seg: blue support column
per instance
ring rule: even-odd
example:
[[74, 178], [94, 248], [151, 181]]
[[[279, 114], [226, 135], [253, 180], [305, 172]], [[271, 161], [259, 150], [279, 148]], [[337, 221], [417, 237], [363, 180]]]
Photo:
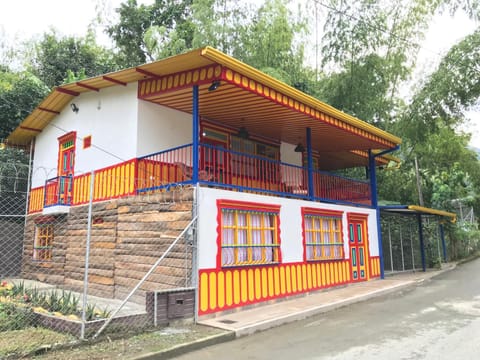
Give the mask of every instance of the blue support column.
[[418, 226], [419, 237], [420, 243], [420, 248], [422, 265], [422, 269], [425, 273], [426, 269], [426, 263], [425, 254], [424, 243], [423, 232], [422, 219], [421, 214], [417, 214]]
[[312, 201], [315, 197], [314, 189], [313, 170], [313, 155], [312, 151], [311, 134], [311, 128], [306, 127], [306, 132], [307, 149], [308, 179], [308, 196]]
[[439, 223], [439, 230], [442, 244], [443, 256], [445, 263], [447, 260], [447, 254], [446, 243], [444, 233], [444, 228], [442, 223]]
[[198, 104], [199, 100], [199, 96], [198, 85], [194, 85], [192, 89], [192, 151], [192, 181], [194, 184], [198, 184], [199, 164], [199, 106]]
[[378, 244], [380, 264], [380, 278], [384, 280], [384, 260], [383, 256], [382, 235], [381, 229], [380, 210], [378, 204], [377, 184], [376, 173], [375, 155], [369, 149], [369, 175], [371, 191], [371, 196], [372, 208], [376, 210], [377, 224], [377, 230]]

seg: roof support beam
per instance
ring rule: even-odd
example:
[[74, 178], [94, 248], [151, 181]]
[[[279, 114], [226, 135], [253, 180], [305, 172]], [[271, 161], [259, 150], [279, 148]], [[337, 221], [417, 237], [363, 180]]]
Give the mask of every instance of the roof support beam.
[[151, 77], [156, 78], [160, 77], [160, 75], [155, 74], [140, 68], [136, 67], [135, 70], [140, 73], [147, 76]]
[[69, 95], [73, 96], [77, 96], [81, 93], [74, 91], [70, 90], [59, 87], [55, 88], [55, 91]]
[[30, 131], [39, 133], [42, 132], [42, 129], [32, 128], [20, 125], [19, 127], [20, 129]]
[[99, 90], [99, 89], [94, 87], [80, 82], [76, 82], [76, 86], [77, 85], [81, 87], [86, 88], [86, 89], [98, 92]]
[[61, 113], [58, 111], [56, 111], [42, 107], [38, 107], [38, 109], [42, 111], [47, 112], [58, 115]]
[[116, 84], [120, 85], [125, 86], [128, 84], [124, 82], [123, 82], [108, 76], [103, 76], [102, 78], [107, 81], [109, 81]]

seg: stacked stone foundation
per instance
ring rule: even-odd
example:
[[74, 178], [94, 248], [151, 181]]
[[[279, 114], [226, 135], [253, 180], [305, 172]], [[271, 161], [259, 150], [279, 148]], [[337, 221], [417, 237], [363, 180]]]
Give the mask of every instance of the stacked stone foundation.
[[[122, 299], [128, 294], [185, 228], [192, 219], [193, 189], [183, 189], [170, 192], [147, 195], [140, 195], [93, 204], [91, 222], [88, 283], [88, 293], [95, 296]], [[33, 214], [28, 216], [25, 233], [21, 276], [26, 279], [31, 279], [59, 286], [64, 289], [82, 292], [84, 285], [85, 259], [88, 233], [89, 205], [71, 207], [68, 214], [49, 215]], [[191, 275], [191, 248], [182, 241], [169, 252], [165, 258], [130, 300], [144, 304], [146, 292], [187, 286], [187, 280]], [[33, 259], [35, 231], [36, 224], [47, 221], [54, 223], [54, 237], [51, 261], [37, 261]]]

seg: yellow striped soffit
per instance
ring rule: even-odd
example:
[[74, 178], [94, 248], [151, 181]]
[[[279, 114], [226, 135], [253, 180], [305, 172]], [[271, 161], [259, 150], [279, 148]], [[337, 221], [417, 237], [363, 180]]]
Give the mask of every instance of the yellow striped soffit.
[[328, 115], [343, 121], [355, 127], [363, 130], [396, 144], [401, 144], [401, 139], [391, 134], [363, 121], [345, 113], [306, 94], [256, 69], [251, 66], [241, 62], [211, 47], [207, 46], [201, 50], [201, 55], [217, 63], [238, 71], [250, 78], [275, 89], [279, 89], [283, 94], [297, 99], [301, 102]]
[[451, 218], [451, 222], [456, 222], [456, 214], [454, 213], [448, 212], [446, 211], [429, 208], [416, 205], [409, 205], [407, 209], [418, 212], [447, 217]]

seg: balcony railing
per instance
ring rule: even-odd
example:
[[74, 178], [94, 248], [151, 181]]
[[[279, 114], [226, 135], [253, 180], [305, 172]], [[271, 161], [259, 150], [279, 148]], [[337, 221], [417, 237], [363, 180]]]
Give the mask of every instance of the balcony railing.
[[148, 193], [167, 188], [174, 184], [188, 183], [192, 183], [192, 144], [182, 146], [145, 156], [137, 159], [137, 192], [142, 193]]
[[73, 176], [59, 176], [54, 178], [46, 180], [45, 188], [44, 207], [48, 207], [58, 205], [72, 205], [72, 196]]
[[[199, 144], [199, 160], [198, 183], [244, 191], [273, 194], [277, 195], [335, 202], [340, 202], [369, 205], [371, 196], [369, 181], [355, 180], [321, 171], [312, 171], [313, 184], [309, 193], [308, 176], [308, 169], [259, 156], [242, 153], [206, 144]], [[180, 147], [138, 158], [138, 185], [137, 192], [150, 192], [169, 187], [175, 184], [186, 184], [193, 183], [192, 152], [192, 145], [188, 144]]]
[[[199, 144], [199, 163], [197, 179], [200, 184], [246, 192], [260, 193], [328, 202], [371, 205], [371, 190], [369, 181], [356, 180], [320, 171], [312, 171], [313, 184], [309, 186], [308, 168], [298, 166], [255, 155], [247, 154], [205, 144]], [[194, 169], [192, 165], [193, 153], [192, 144], [188, 144], [124, 162], [106, 168], [95, 170], [93, 201], [99, 201], [136, 194], [145, 194], [163, 191], [175, 186], [193, 184]], [[78, 176], [60, 176], [47, 180], [44, 187], [32, 189], [30, 196], [29, 212], [33, 213], [54, 205], [76, 205], [88, 203], [90, 196], [91, 174], [83, 174]]]

